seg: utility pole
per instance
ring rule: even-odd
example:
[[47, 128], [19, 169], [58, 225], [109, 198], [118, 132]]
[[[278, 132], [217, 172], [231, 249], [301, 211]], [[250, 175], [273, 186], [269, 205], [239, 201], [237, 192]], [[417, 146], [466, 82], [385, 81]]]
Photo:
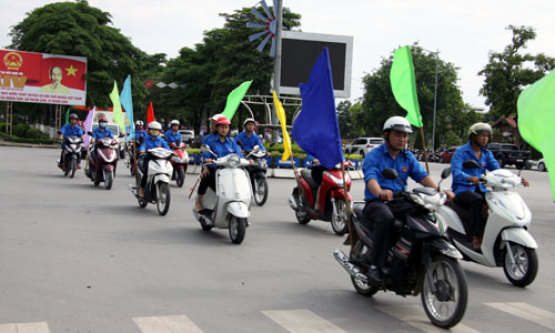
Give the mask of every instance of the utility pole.
[[435, 53], [435, 81], [434, 102], [433, 122], [432, 139], [432, 147], [434, 153], [435, 151], [435, 136], [436, 120], [437, 104], [437, 100], [438, 80], [438, 57], [439, 51], [438, 49]]

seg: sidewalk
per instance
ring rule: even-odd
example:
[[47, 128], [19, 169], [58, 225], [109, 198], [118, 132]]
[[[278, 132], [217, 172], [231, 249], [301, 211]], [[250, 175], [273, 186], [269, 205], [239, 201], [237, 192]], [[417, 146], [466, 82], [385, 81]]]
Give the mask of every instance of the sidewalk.
[[60, 145], [58, 144], [38, 144], [18, 143], [7, 141], [2, 140], [4, 139], [0, 139], [0, 147], [9, 147], [30, 148], [39, 148], [56, 149], [60, 149]]

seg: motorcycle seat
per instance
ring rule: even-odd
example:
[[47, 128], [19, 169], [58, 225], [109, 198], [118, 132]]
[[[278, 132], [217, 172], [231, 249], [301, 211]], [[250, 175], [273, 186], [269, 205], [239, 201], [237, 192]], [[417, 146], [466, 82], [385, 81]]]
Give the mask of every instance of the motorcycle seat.
[[315, 181], [312, 177], [312, 171], [310, 170], [302, 170], [301, 173], [302, 176], [309, 185], [312, 190], [312, 192], [316, 192], [315, 191], [318, 187], [317, 183]]
[[[373, 223], [367, 218], [365, 216], [363, 213], [363, 209], [358, 208], [360, 209], [355, 208], [354, 211], [355, 215], [359, 222], [364, 226], [369, 226], [371, 231]], [[396, 218], [395, 219], [393, 225], [393, 231], [397, 232], [401, 232], [403, 230], [404, 224], [400, 219]]]

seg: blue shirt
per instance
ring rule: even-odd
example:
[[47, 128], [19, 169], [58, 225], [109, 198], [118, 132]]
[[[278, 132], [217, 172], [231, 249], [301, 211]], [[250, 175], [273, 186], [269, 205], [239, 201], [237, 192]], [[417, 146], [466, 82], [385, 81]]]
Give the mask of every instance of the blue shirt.
[[201, 144], [203, 145], [208, 144], [212, 143], [211, 142], [219, 136], [214, 133], [215, 132], [210, 132], [209, 134], [204, 137], [203, 136], [202, 142]]
[[[451, 166], [453, 178], [452, 188], [454, 193], [458, 194], [465, 191], [476, 191], [476, 185], [471, 184], [468, 180], [469, 177], [474, 176], [479, 177], [486, 172], [480, 168], [468, 169], [463, 168], [463, 162], [469, 160], [475, 160], [481, 167], [491, 171], [499, 169], [500, 167], [492, 152], [484, 147], [482, 150], [481, 158], [477, 159], [476, 155], [472, 149], [471, 142], [468, 143], [456, 149], [451, 162]], [[484, 187], [482, 183], [479, 183], [480, 190], [483, 192], [489, 191]]]
[[265, 150], [260, 138], [256, 133], [252, 132], [250, 138], [245, 130], [236, 136], [235, 139], [236, 142], [242, 142], [242, 145], [243, 151], [251, 151], [254, 147], [255, 145], [259, 145], [261, 149], [261, 150]]
[[[236, 143], [232, 138], [226, 137], [224, 142], [220, 141], [219, 136], [209, 143], [210, 149], [219, 157], [223, 157], [229, 154], [234, 153], [238, 154], [242, 159], [243, 157], [240, 147]], [[214, 157], [211, 153], [207, 152], [203, 154], [203, 160], [210, 159], [214, 159]], [[218, 167], [212, 164], [208, 167]]]
[[143, 143], [141, 144], [140, 149], [141, 152], [145, 152], [149, 150], [149, 149], [158, 148], [164, 148], [171, 151], [166, 140], [163, 139], [159, 136], [153, 138], [152, 135], [146, 135]]
[[181, 133], [178, 132], [174, 133], [172, 132], [174, 131], [169, 131], [164, 133], [164, 136], [168, 142], [169, 143], [175, 143], [178, 139], [182, 142], [183, 142]]
[[148, 135], [147, 134], [145, 130], [136, 130], [134, 136], [134, 140], [136, 140], [138, 141], [141, 137], [144, 138]]
[[400, 179], [406, 183], [409, 176], [416, 182], [420, 182], [425, 177], [429, 175], [410, 151], [402, 150], [395, 159], [391, 158], [385, 142], [368, 153], [365, 158], [362, 169], [363, 169], [365, 186], [365, 200], [369, 200], [377, 198], [368, 188], [367, 182], [372, 179], [376, 180], [382, 189], [390, 190], [395, 193], [404, 190], [402, 183], [398, 180], [389, 180], [382, 176], [383, 169], [390, 168], [396, 170]]
[[105, 138], [113, 138], [113, 134], [111, 130], [109, 128], [105, 128], [104, 132], [103, 130], [102, 132], [100, 127], [98, 127], [94, 129], [92, 133], [93, 134], [92, 137], [96, 140], [102, 139]]
[[64, 140], [65, 139], [71, 136], [75, 136], [79, 137], [83, 136], [83, 132], [82, 128], [78, 125], [76, 125], [73, 127], [72, 128], [71, 124], [65, 124], [61, 129], [60, 131], [63, 135]]

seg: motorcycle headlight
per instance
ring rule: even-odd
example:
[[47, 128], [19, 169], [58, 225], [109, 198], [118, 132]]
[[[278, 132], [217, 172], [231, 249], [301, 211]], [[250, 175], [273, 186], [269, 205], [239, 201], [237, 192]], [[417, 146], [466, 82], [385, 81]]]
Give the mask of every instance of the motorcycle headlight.
[[336, 184], [338, 186], [343, 186], [343, 179], [341, 178], [336, 177], [330, 173], [326, 171], [325, 170], [324, 175], [325, 175], [332, 179]]
[[172, 157], [172, 161], [173, 161], [177, 163], [181, 163], [181, 158], [180, 160], [179, 156], [174, 156]]
[[234, 168], [238, 168], [241, 164], [241, 160], [238, 154], [233, 154], [229, 157], [228, 162], [230, 166], [230, 167]]

